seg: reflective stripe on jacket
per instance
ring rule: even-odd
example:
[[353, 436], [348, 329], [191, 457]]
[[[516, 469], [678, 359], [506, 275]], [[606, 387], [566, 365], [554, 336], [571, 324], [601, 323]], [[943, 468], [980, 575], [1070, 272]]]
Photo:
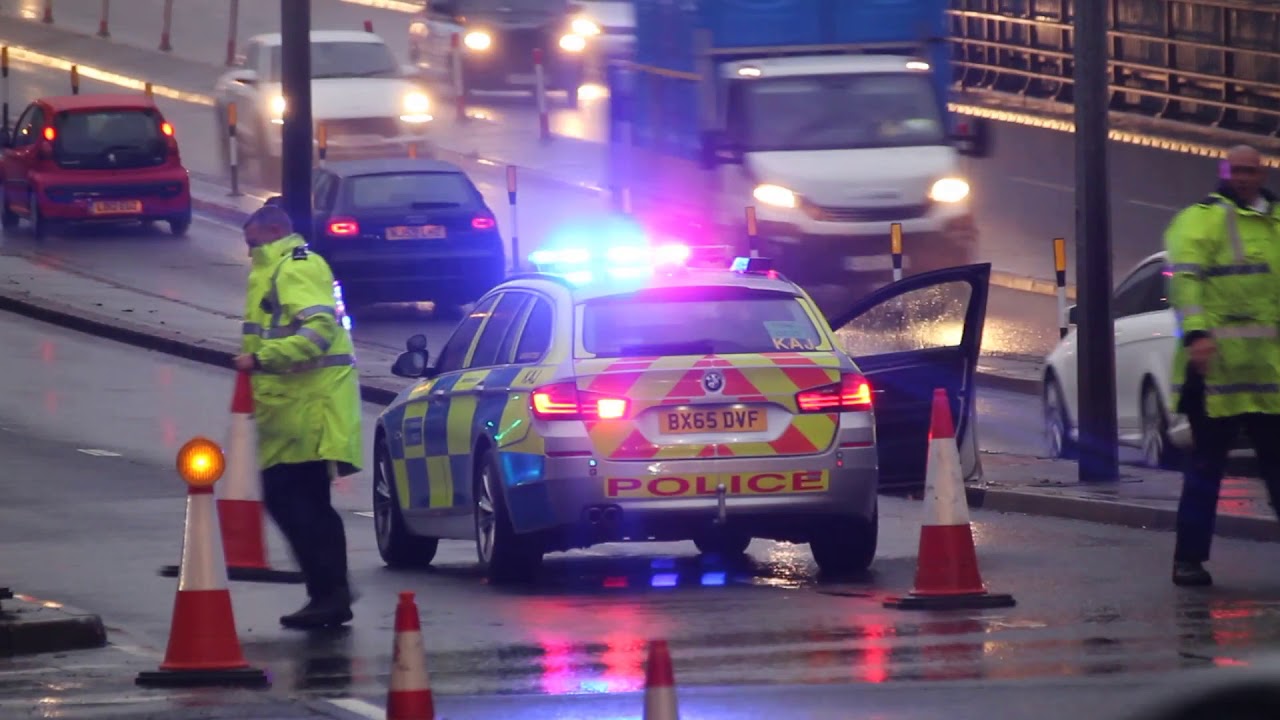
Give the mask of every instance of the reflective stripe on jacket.
[[[1221, 192], [1180, 212], [1164, 234], [1169, 263], [1169, 299], [1178, 317], [1181, 340], [1196, 332], [1214, 337], [1219, 353], [1205, 378], [1206, 410], [1212, 418], [1255, 412], [1280, 413], [1280, 210], [1276, 201], [1270, 204], [1269, 215], [1242, 207]], [[1173, 408], [1178, 406], [1186, 374], [1188, 356], [1184, 341], [1179, 343], [1172, 368]]]
[[242, 334], [242, 352], [254, 354], [260, 366], [252, 375], [260, 466], [264, 469], [279, 464], [324, 460], [336, 463], [339, 476], [355, 473], [362, 466], [361, 401], [352, 339], [338, 318], [332, 272], [324, 259], [308, 250], [302, 237], [295, 234], [252, 250]]

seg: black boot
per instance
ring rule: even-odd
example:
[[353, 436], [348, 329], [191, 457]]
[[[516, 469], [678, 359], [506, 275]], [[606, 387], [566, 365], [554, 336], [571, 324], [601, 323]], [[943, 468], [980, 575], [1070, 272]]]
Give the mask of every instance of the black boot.
[[296, 629], [311, 629], [340, 626], [353, 619], [351, 608], [354, 598], [350, 590], [345, 588], [325, 597], [311, 599], [302, 609], [289, 615], [282, 616], [279, 621], [284, 627]]
[[1176, 561], [1173, 566], [1172, 579], [1175, 584], [1181, 586], [1203, 587], [1212, 585], [1212, 577], [1200, 562], [1194, 562]]

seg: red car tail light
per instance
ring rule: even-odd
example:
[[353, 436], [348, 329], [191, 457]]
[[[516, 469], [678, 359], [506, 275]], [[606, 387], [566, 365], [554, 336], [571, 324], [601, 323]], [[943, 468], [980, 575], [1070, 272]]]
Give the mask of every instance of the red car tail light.
[[346, 217], [336, 217], [330, 219], [327, 225], [327, 233], [332, 236], [345, 237], [358, 235], [360, 230], [358, 222], [354, 218]]
[[175, 133], [173, 126], [168, 122], [166, 121], [161, 123], [160, 128], [162, 134], [168, 137], [173, 137]]
[[43, 139], [49, 142], [53, 142], [56, 138], [57, 134], [55, 128], [51, 126], [46, 126], [43, 131]]
[[471, 223], [472, 229], [483, 230], [488, 230], [496, 227], [496, 222], [492, 217], [484, 216], [477, 216], [472, 219]]
[[536, 388], [531, 394], [531, 407], [535, 418], [542, 420], [612, 420], [626, 418], [631, 406], [627, 399], [579, 390], [575, 382], [569, 381]]
[[796, 396], [796, 403], [801, 413], [856, 412], [873, 410], [872, 389], [867, 379], [858, 373], [843, 373], [840, 382], [800, 392]]

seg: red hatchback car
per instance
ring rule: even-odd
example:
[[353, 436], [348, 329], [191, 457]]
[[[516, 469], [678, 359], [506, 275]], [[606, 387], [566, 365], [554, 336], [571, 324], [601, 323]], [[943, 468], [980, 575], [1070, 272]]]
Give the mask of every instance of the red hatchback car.
[[3, 182], [3, 204], [0, 215], [4, 229], [14, 228], [23, 217], [31, 224], [34, 236], [42, 238], [53, 224], [134, 221], [166, 221], [174, 235], [185, 235], [192, 221], [192, 207], [188, 172], [182, 164], [174, 130], [150, 98], [140, 94], [90, 94], [39, 98], [21, 113], [13, 130], [0, 132], [0, 178]]

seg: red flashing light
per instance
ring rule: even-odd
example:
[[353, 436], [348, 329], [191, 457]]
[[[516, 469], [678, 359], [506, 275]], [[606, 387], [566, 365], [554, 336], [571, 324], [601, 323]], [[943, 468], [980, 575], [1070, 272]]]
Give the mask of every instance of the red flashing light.
[[796, 396], [796, 403], [801, 413], [851, 412], [870, 411], [873, 406], [871, 386], [865, 377], [855, 373], [844, 373], [841, 378], [841, 382], [800, 392]]
[[55, 140], [56, 136], [56, 130], [51, 126], [43, 128], [43, 138], [47, 141], [51, 142]]
[[493, 218], [486, 216], [478, 216], [472, 219], [471, 223], [472, 229], [483, 230], [489, 230], [496, 227], [496, 222]]
[[160, 127], [161, 133], [168, 137], [174, 137], [174, 127], [168, 122], [166, 121], [161, 123]]
[[575, 382], [569, 381], [537, 388], [531, 394], [531, 407], [535, 418], [542, 420], [610, 420], [623, 419], [628, 415], [630, 402], [626, 399], [579, 390]]
[[332, 236], [346, 237], [358, 235], [360, 230], [358, 222], [354, 218], [344, 217], [337, 217], [330, 220], [327, 226], [327, 233]]

